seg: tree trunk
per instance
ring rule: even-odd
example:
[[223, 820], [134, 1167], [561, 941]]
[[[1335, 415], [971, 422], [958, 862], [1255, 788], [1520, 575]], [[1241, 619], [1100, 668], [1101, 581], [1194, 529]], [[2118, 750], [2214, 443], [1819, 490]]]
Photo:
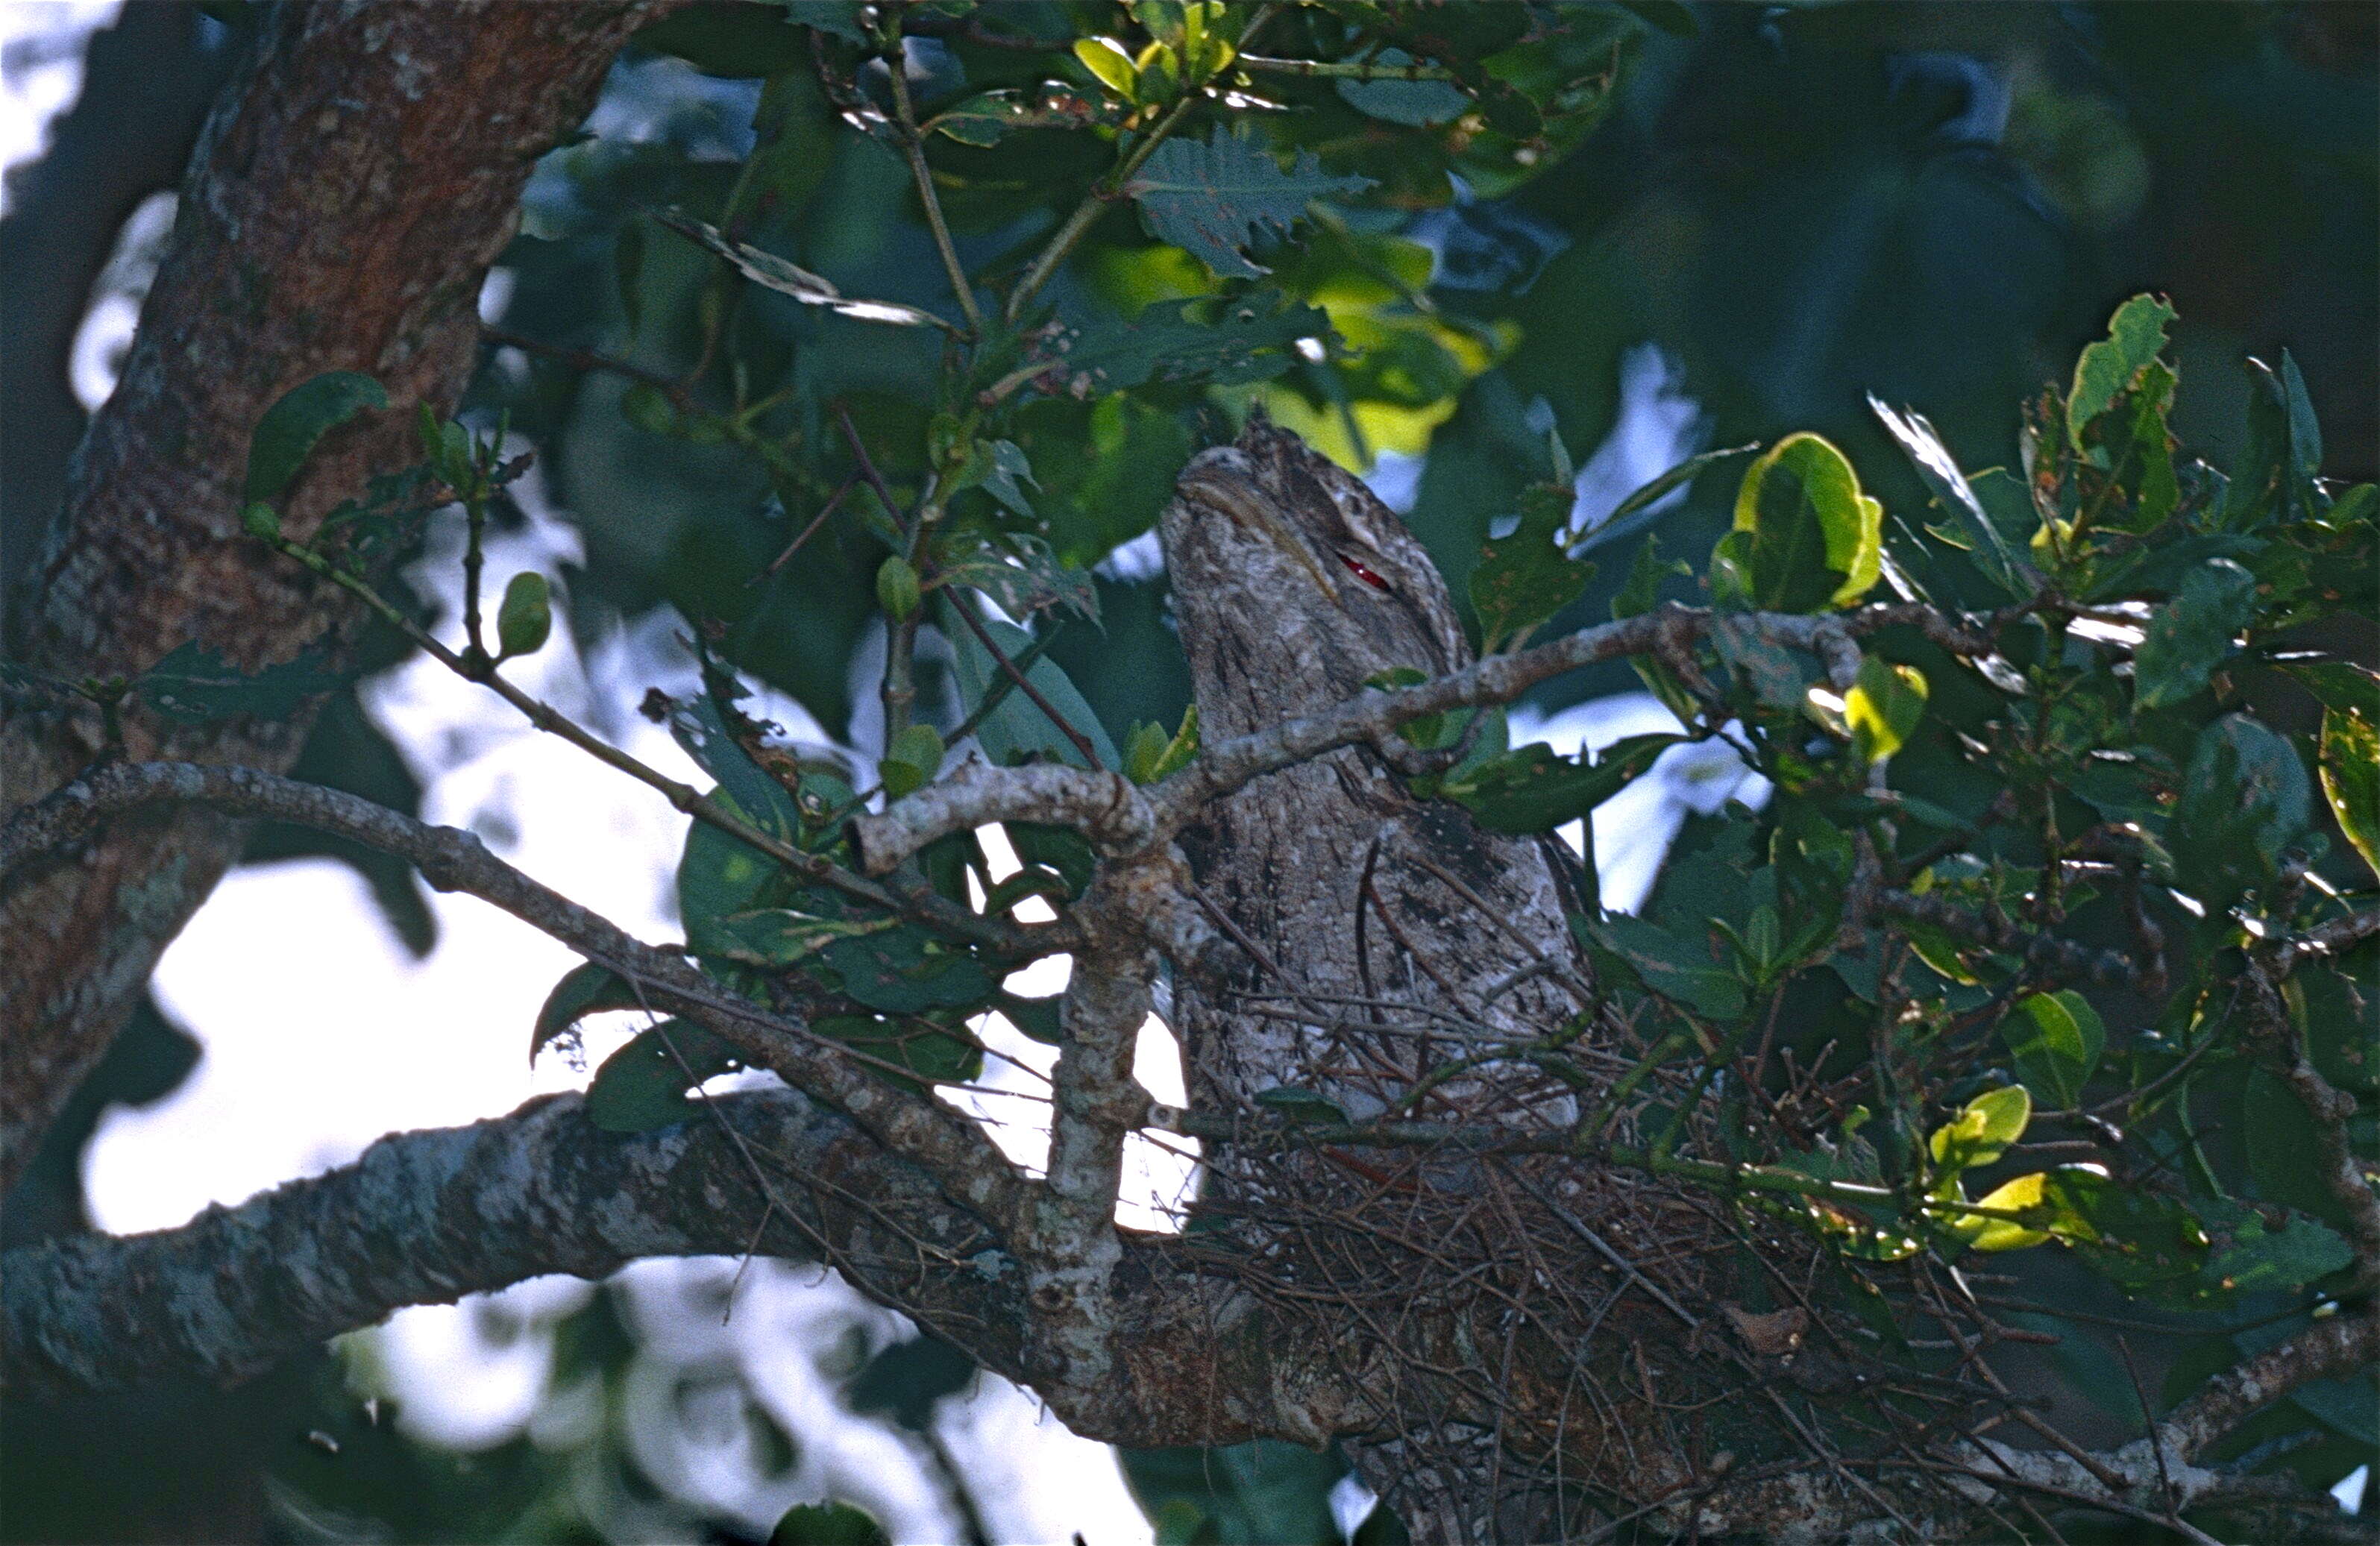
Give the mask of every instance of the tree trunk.
[[[237, 526], [249, 433], [266, 408], [293, 386], [328, 370], [358, 370], [382, 381], [392, 406], [330, 436], [288, 499], [284, 520], [301, 538], [339, 501], [411, 459], [415, 404], [451, 408], [473, 371], [480, 286], [516, 227], [521, 189], [536, 158], [582, 119], [614, 53], [658, 0], [564, 6], [379, 0], [360, 5], [275, 7], [199, 139], [174, 236], [117, 392], [92, 420], [29, 589], [37, 599], [10, 626], [11, 654], [26, 667], [71, 682], [135, 676], [193, 639], [249, 671], [326, 643], [336, 656], [358, 617], [354, 602], [293, 566], [261, 561]], [[203, 811], [128, 819], [8, 897], [0, 926], [9, 946], [0, 965], [0, 1193], [6, 1191], [51, 1120], [124, 1022], [160, 953], [237, 856], [245, 828]], [[103, 749], [100, 716], [84, 709], [14, 707], [0, 737], [0, 783], [18, 800], [55, 788]], [[306, 718], [176, 726], [134, 712], [124, 726], [128, 754], [284, 768], [302, 746]]]

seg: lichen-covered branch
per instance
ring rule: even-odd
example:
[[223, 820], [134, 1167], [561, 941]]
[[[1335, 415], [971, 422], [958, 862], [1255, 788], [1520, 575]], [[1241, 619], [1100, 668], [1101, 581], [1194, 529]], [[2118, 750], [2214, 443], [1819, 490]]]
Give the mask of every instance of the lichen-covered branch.
[[[722, 1124], [770, 1168], [774, 1212], [757, 1248], [775, 1256], [837, 1261], [867, 1282], [869, 1265], [898, 1265], [913, 1308], [998, 1322], [1014, 1296], [967, 1264], [998, 1243], [980, 1218], [951, 1201], [921, 1170], [892, 1158], [848, 1120], [793, 1092], [736, 1094], [710, 1102], [715, 1116], [628, 1137], [596, 1128], [578, 1096], [541, 1097], [502, 1119], [382, 1138], [348, 1166], [261, 1194], [234, 1209], [212, 1209], [183, 1228], [124, 1237], [83, 1236], [7, 1253], [1, 1286], [9, 1394], [21, 1399], [195, 1375], [229, 1384], [261, 1370], [292, 1350], [379, 1321], [401, 1306], [441, 1303], [552, 1272], [599, 1278], [642, 1256], [737, 1253], [753, 1248], [766, 1202]], [[978, 1356], [1000, 1358], [997, 1342]]]
[[1122, 775], [1048, 763], [1003, 769], [971, 760], [944, 778], [891, 804], [884, 812], [859, 817], [851, 825], [863, 870], [881, 876], [938, 838], [997, 822], [1020, 821], [1065, 826], [1081, 832], [1103, 851], [1123, 852], [1140, 848], [1152, 834], [1152, 812], [1139, 790]]
[[[1174, 836], [1205, 806], [1264, 775], [1348, 746], [1386, 743], [1400, 727], [1418, 719], [1461, 708], [1509, 704], [1540, 683], [1576, 669], [1631, 655], [1683, 652], [1708, 630], [1714, 613], [1670, 603], [1644, 615], [1593, 627], [1526, 650], [1488, 658], [1411, 688], [1367, 693], [1318, 713], [1299, 717], [1202, 750], [1196, 761], [1149, 792], [1156, 816], [1151, 842]], [[1912, 627], [1963, 654], [1986, 654], [1990, 643], [1971, 623], [1927, 607], [1895, 603], [1839, 615], [1738, 614], [1765, 639], [1817, 654], [1839, 685], [1856, 676], [1859, 659], [1855, 639], [1893, 626]]]
[[1031, 1227], [1020, 1243], [1033, 1326], [1030, 1359], [1037, 1371], [1077, 1387], [1097, 1387], [1111, 1379], [1115, 1321], [1114, 1272], [1123, 1252], [1114, 1223], [1125, 1137], [1147, 1120], [1148, 1102], [1131, 1072], [1139, 1029], [1150, 1012], [1155, 959], [1128, 931], [1128, 920], [1110, 914], [1100, 939], [1075, 956], [1062, 1006], [1064, 1044], [1052, 1076], [1052, 1127], [1047, 1175], [1033, 1202]]
[[12, 815], [0, 830], [0, 876], [10, 876], [33, 858], [90, 836], [105, 818], [161, 806], [197, 806], [238, 817], [267, 817], [336, 834], [414, 864], [432, 886], [486, 899], [636, 982], [653, 1007], [695, 1018], [795, 1087], [838, 1107], [895, 1150], [929, 1168], [953, 1195], [1002, 1223], [1017, 1218], [1025, 1185], [978, 1127], [931, 1101], [872, 1076], [837, 1043], [811, 1033], [797, 1018], [763, 1012], [747, 1000], [727, 993], [680, 956], [645, 944], [602, 918], [498, 860], [472, 833], [426, 825], [353, 796], [252, 770], [183, 763], [145, 763], [104, 766]]

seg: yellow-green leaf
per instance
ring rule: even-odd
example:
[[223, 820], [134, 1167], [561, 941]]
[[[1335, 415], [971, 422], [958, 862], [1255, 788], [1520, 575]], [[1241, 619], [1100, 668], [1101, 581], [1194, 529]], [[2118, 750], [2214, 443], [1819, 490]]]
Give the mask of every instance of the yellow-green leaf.
[[2375, 873], [2380, 873], [2380, 732], [2370, 716], [2331, 706], [2324, 713], [2319, 756], [2321, 783], [2326, 797], [2344, 834]]
[[1748, 468], [1735, 505], [1730, 555], [1742, 578], [1744, 602], [1758, 610], [1808, 613], [1855, 603], [1876, 583], [1881, 573], [1881, 504], [1862, 493], [1855, 472], [1842, 453], [1821, 436], [1805, 432], [1788, 436]]
[[1075, 55], [1095, 77], [1126, 102], [1137, 103], [1139, 100], [1135, 91], [1137, 73], [1131, 56], [1116, 41], [1104, 37], [1077, 39], [1074, 45]]
[[[2019, 1249], [2045, 1243], [2052, 1237], [2048, 1230], [2033, 1228], [2013, 1220], [1975, 1214], [1965, 1217], [1957, 1227], [1971, 1248], [1983, 1253]], [[1993, 1190], [1974, 1205], [1980, 1209], [2012, 1213], [2048, 1210], [2045, 1190], [2047, 1173], [2034, 1173], [2014, 1178]]]
[[1895, 664], [1871, 655], [1864, 662], [1855, 683], [1845, 698], [1843, 714], [1858, 755], [1870, 764], [1889, 758], [1904, 745], [1923, 717], [1928, 696], [1926, 678], [1914, 667]]
[[1954, 1120], [1932, 1133], [1928, 1143], [1934, 1160], [1945, 1172], [1955, 1173], [1994, 1163], [2022, 1138], [2031, 1115], [2030, 1095], [2021, 1084], [1989, 1090], [1970, 1102]]

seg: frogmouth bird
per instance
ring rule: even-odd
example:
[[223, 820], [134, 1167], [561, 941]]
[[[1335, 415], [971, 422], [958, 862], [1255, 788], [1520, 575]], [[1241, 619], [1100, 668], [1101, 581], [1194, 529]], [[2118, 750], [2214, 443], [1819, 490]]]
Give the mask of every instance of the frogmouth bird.
[[[1588, 975], [1566, 931], [1567, 852], [1481, 829], [1454, 803], [1415, 798], [1377, 749], [1351, 748], [1266, 776], [1211, 806], [1183, 843], [1204, 902], [1237, 948], [1228, 981], [1180, 981], [1173, 1004], [1195, 1102], [1241, 1111], [1255, 1095], [1283, 1086], [1318, 1093], [1358, 1120], [1384, 1114], [1521, 1126], [1555, 1118], [1560, 1094], [1541, 1076], [1494, 1055], [1497, 1046], [1550, 1032], [1593, 1009]], [[1191, 670], [1204, 738], [1212, 744], [1344, 701], [1396, 666], [1437, 676], [1474, 659], [1443, 578], [1402, 521], [1356, 479], [1258, 415], [1233, 444], [1204, 451], [1187, 466], [1160, 523], [1176, 620]]]

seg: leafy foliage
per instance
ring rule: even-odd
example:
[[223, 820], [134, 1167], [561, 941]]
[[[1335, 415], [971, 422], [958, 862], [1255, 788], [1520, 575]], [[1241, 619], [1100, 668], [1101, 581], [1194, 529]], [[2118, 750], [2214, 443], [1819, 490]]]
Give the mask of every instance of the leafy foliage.
[[[1688, 648], [1629, 663], [1684, 725], [1575, 759], [1507, 743], [1500, 712], [1410, 724], [1406, 740], [1461, 760], [1408, 787], [1502, 834], [1543, 833], [1585, 817], [1680, 746], [1736, 747], [1771, 791], [1764, 806], [1693, 817], [1639, 915], [1585, 905], [1572, 929], [1670, 1092], [1641, 1114], [1675, 1136], [1706, 1101], [1725, 1107], [1729, 1199], [1810, 1230], [1878, 1303], [1873, 1270], [1988, 1253], [2022, 1294], [2158, 1321], [2182, 1356], [2235, 1352], [2246, 1319], [2303, 1317], [2345, 1291], [2353, 1260], [2283, 1056], [2293, 1047], [2359, 1107], [2342, 1139], [2373, 1164], [2372, 948], [2308, 959], [2277, 991], [2287, 1025], [2252, 1007], [2276, 944], [2370, 907], [2380, 862], [2380, 716], [2370, 674], [2324, 631], [2374, 593], [2374, 492], [2323, 479], [2323, 434], [2299, 363], [2247, 367], [2247, 432], [2218, 468], [2185, 444], [2178, 307], [2140, 296], [2017, 420], [1973, 406], [2036, 375], [2049, 313], [1895, 321], [1891, 348], [1794, 354], [1838, 296], [1941, 294], [1939, 274], [1875, 279], [1852, 251], [1924, 248], [1899, 212], [1963, 234], [2022, 178], [1979, 184], [1921, 128], [1852, 143], [1815, 187], [1772, 136], [1687, 218], [1613, 220], [1599, 180], [1558, 170], [1652, 55], [1738, 21], [1668, 6], [1308, 6], [1276, 12], [1155, 3], [1118, 10], [795, 3], [782, 11], [690, 8], [645, 33], [646, 47], [758, 85], [740, 162], [696, 151], [692, 129], [558, 151], [533, 185], [508, 327], [548, 348], [486, 372], [474, 410], [512, 413], [591, 536], [573, 599], [683, 612], [706, 667], [703, 693], [659, 706], [728, 821], [690, 826], [676, 882], [689, 950], [723, 986], [804, 1013], [875, 1076], [915, 1088], [976, 1077], [984, 1014], [1059, 1044], [1057, 1004], [1007, 993], [1012, 960], [965, 924], [1082, 895], [1096, 858], [1073, 833], [1013, 826], [1021, 870], [996, 883], [971, 836], [938, 843], [873, 894], [821, 884], [783, 849], [848, 867], [850, 817], [927, 788], [957, 758], [1098, 763], [1147, 785], [1189, 766], [1200, 745], [1151, 593], [1091, 569], [1148, 530], [1184, 461], [1257, 403], [1354, 466], [1427, 452], [1411, 520], [1467, 601], [1483, 651], [1522, 649], [1538, 632], [1691, 599], [1715, 613]], [[1731, 449], [1684, 456], [1583, 532], [1567, 452], [1609, 423], [1619, 299], [1643, 287], [1680, 317]], [[1129, 1462], [1164, 1540], [1338, 1539], [1321, 1501], [1341, 1463], [1253, 1447]], [[649, 1028], [598, 1072], [591, 1100], [620, 1131], [679, 1121], [730, 1053], [678, 1022]], [[849, 762], [793, 749], [737, 710], [737, 675], [765, 678], [857, 739], [851, 659], [880, 639], [886, 663], [872, 737]], [[364, 386], [312, 383], [259, 427], [249, 497], [277, 498], [324, 432], [374, 404]], [[242, 678], [195, 657], [138, 686], [165, 712], [267, 712], [299, 678]], [[420, 469], [484, 517], [503, 485], [489, 443], [431, 421]], [[535, 1024], [539, 1047], [634, 994], [591, 966], [564, 979]], [[2049, 290], [2012, 214], [1987, 237], [1928, 240], [1994, 254], [1993, 291]], [[542, 576], [518, 576], [497, 615], [504, 655], [536, 650], [551, 626]], [[1859, 670], [1840, 674], [1779, 619], [1858, 625]], [[1260, 1102], [1292, 1125], [1346, 1122], [1327, 1096], [1281, 1088]], [[1726, 500], [1661, 503], [1762, 444]], [[2360, 1409], [2314, 1393], [2292, 1419], [2351, 1439]], [[1957, 638], [1856, 611], [1886, 594], [1956, 624]], [[1994, 444], [2001, 465], [1969, 474], [1953, 445]], [[844, 1539], [823, 1510], [780, 1539]], [[2036, 1146], [2089, 1144], [2090, 1163], [2048, 1164]], [[1864, 1301], [1899, 1342], [1916, 1312]], [[1599, 578], [1589, 549], [1636, 545]], [[2038, 1315], [2073, 1350], [2082, 1322]]]

